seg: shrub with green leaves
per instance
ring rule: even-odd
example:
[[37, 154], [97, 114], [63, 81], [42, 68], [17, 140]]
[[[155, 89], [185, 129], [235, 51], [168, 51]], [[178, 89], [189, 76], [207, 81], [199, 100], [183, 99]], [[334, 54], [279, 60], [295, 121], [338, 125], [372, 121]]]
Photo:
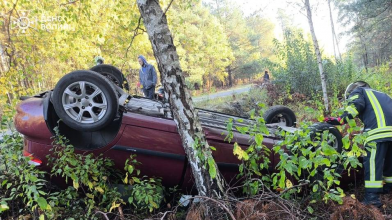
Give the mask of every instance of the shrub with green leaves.
[[[242, 126], [236, 126], [235, 129], [243, 134], [248, 134], [250, 137], [251, 144], [247, 149], [243, 149], [235, 141], [234, 145], [233, 152], [242, 163], [239, 167], [240, 174], [239, 172], [238, 178], [245, 178], [243, 192], [248, 195], [255, 195], [259, 193], [263, 186], [258, 179], [260, 178], [264, 184], [268, 186], [271, 181], [270, 176], [263, 171], [267, 170], [271, 162], [269, 158], [270, 153], [270, 149], [263, 144], [264, 134], [269, 134], [269, 131], [266, 126], [263, 116], [263, 112], [260, 111], [258, 115], [256, 115], [254, 110], [250, 113], [251, 117], [256, 123], [250, 126], [240, 127]], [[228, 134], [226, 138], [230, 143], [234, 136], [233, 129], [233, 122], [234, 121], [230, 120], [227, 126]], [[258, 104], [260, 108], [266, 107], [262, 104]], [[238, 122], [242, 122], [241, 118]]]
[[[53, 143], [52, 154], [47, 156], [52, 169], [50, 173], [38, 169], [28, 163], [32, 158], [23, 156], [23, 138], [19, 133], [15, 132], [10, 135], [5, 135], [0, 145], [0, 219], [19, 218], [23, 216], [30, 216], [36, 219], [85, 219], [100, 219], [96, 212], [99, 211], [103, 213], [116, 212], [119, 207], [127, 205], [121, 198], [121, 194], [114, 185], [123, 181], [130, 186], [129, 205], [133, 207], [128, 213], [147, 213], [157, 209], [164, 197], [164, 189], [159, 178], [139, 177], [140, 171], [135, 167], [140, 165], [133, 154], [125, 164], [126, 178], [113, 168], [113, 161], [93, 154], [84, 154], [76, 153], [74, 148], [64, 136], [60, 134], [58, 128], [54, 128], [56, 135]], [[46, 180], [49, 175], [62, 177], [72, 186], [62, 189], [52, 185]]]
[[128, 194], [129, 194], [128, 200], [129, 204], [133, 206], [136, 212], [144, 213], [148, 212], [152, 212], [153, 210], [158, 209], [160, 204], [164, 198], [164, 187], [162, 186], [161, 179], [157, 178], [149, 178], [145, 176], [139, 177], [141, 171], [135, 167], [141, 164], [136, 160], [136, 155], [131, 155], [129, 159], [127, 159], [124, 168], [126, 172], [126, 176], [123, 181], [125, 184], [129, 184], [130, 186]]
[[[275, 189], [285, 190], [286, 197], [290, 197], [294, 194], [298, 197], [297, 193], [301, 191], [301, 188], [291, 188], [294, 183], [300, 183], [305, 181], [313, 192], [311, 196], [315, 198], [321, 198], [325, 201], [332, 200], [341, 203], [344, 195], [343, 190], [339, 187], [341, 174], [342, 170], [356, 169], [362, 166], [358, 159], [364, 152], [362, 146], [366, 138], [366, 134], [359, 134], [360, 127], [358, 127], [355, 120], [350, 120], [349, 123], [341, 128], [345, 131], [345, 135], [342, 140], [343, 146], [342, 152], [338, 152], [333, 146], [333, 138], [327, 129], [321, 133], [316, 133], [311, 123], [301, 123], [300, 128], [292, 132], [281, 130], [274, 134], [280, 137], [281, 141], [271, 149], [273, 153], [279, 155], [279, 161], [274, 168], [276, 172], [270, 175], [266, 172], [262, 173], [271, 166], [269, 159], [270, 150], [262, 144], [264, 136], [270, 134], [260, 113], [256, 117], [253, 113], [251, 118], [255, 120], [254, 125], [243, 127], [235, 127], [238, 132], [251, 135], [251, 144], [247, 149], [243, 149], [235, 142], [233, 152], [242, 163], [239, 169], [240, 172], [239, 177], [244, 177], [245, 179], [243, 191], [248, 195], [255, 195], [265, 186], [269, 186]], [[227, 129], [230, 134], [226, 137], [230, 141], [233, 137], [233, 121], [228, 123]], [[263, 181], [255, 180], [256, 177]], [[337, 112], [334, 114], [339, 114], [342, 112]], [[307, 194], [301, 194], [303, 197]]]
[[34, 166], [29, 164], [30, 158], [23, 156], [23, 137], [16, 132], [15, 132], [10, 135], [5, 135], [0, 146], [0, 216], [6, 218], [18, 218], [18, 216], [29, 215], [33, 216], [35, 218], [41, 217], [45, 215], [49, 217], [54, 217], [54, 209], [58, 204], [57, 200], [58, 192], [50, 192], [47, 187], [47, 182], [44, 177], [45, 172], [37, 170]]
[[[274, 76], [274, 80], [273, 83], [277, 85], [278, 91], [287, 92], [286, 96], [295, 93], [303, 94], [312, 99], [317, 101], [317, 96], [321, 96], [321, 81], [319, 73], [318, 65], [311, 38], [304, 35], [302, 30], [294, 28], [288, 28], [285, 32], [283, 41], [274, 40], [275, 50], [279, 60], [268, 65]], [[343, 93], [347, 85], [356, 79], [358, 80], [357, 76], [361, 76], [360, 72], [355, 65], [351, 55], [348, 55], [341, 60], [337, 60], [324, 56], [323, 61], [324, 72], [326, 77], [326, 81], [329, 94], [333, 94], [333, 92], [338, 91], [339, 96]], [[276, 104], [284, 104], [278, 102], [285, 98], [283, 97], [280, 99], [276, 99]]]
[[69, 179], [72, 183], [73, 187], [66, 189], [69, 191], [75, 191], [82, 194], [81, 200], [86, 208], [85, 216], [88, 217], [94, 214], [92, 211], [99, 206], [104, 212], [109, 212], [118, 207], [123, 203], [116, 189], [110, 186], [112, 180], [110, 178], [113, 172], [112, 168], [114, 164], [111, 160], [92, 154], [79, 154], [74, 152], [75, 150], [73, 146], [68, 144], [68, 140], [60, 134], [57, 126], [54, 130], [56, 134], [54, 141], [53, 155], [48, 156], [49, 160], [52, 165], [52, 175], [64, 177], [68, 184]]

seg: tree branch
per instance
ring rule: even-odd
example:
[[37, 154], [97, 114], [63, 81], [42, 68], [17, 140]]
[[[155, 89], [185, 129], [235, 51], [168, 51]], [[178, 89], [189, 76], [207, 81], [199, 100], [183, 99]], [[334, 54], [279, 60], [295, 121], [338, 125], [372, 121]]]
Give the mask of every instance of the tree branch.
[[98, 214], [102, 214], [105, 218], [106, 220], [110, 220], [109, 219], [107, 215], [109, 213], [105, 213], [101, 211], [96, 211], [94, 215]]
[[138, 20], [138, 24], [136, 28], [133, 30], [134, 34], [131, 39], [131, 41], [129, 45], [126, 50], [124, 60], [124, 62], [121, 68], [122, 70], [124, 66], [126, 61], [125, 60], [127, 57], [127, 55], [131, 46], [132, 46], [132, 44], [136, 36], [137, 36], [142, 33], [139, 33], [139, 30], [141, 30], [143, 34], [144, 33], [147, 31], [145, 30], [140, 27], [141, 23], [141, 21], [142, 17], [140, 16]]
[[170, 213], [173, 213], [173, 211], [165, 211], [167, 212], [163, 213], [163, 215], [160, 219], [160, 220], [164, 220], [166, 215]]
[[216, 203], [228, 213], [233, 220], [237, 220], [236, 219], [232, 213], [225, 205], [218, 201], [212, 198], [204, 196], [195, 196], [192, 198], [199, 198], [209, 200]]
[[61, 6], [64, 6], [69, 4], [73, 4], [79, 1], [80, 0], [76, 0], [74, 1], [68, 1], [67, 3], [63, 3], [59, 5]]
[[166, 14], [166, 13], [171, 6], [171, 5], [174, 0], [171, 0], [169, 4], [165, 10], [162, 16], [165, 16]]

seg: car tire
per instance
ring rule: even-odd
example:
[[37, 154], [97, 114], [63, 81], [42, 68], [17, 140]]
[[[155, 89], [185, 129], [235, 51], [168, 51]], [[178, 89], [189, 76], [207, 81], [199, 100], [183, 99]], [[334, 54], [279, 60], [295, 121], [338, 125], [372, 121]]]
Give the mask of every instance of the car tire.
[[125, 77], [123, 73], [117, 68], [111, 65], [103, 64], [99, 65], [96, 65], [89, 70], [94, 71], [104, 76], [114, 83], [116, 85], [123, 89], [129, 90], [129, 86], [128, 82]]
[[52, 94], [52, 102], [55, 110], [60, 119], [67, 125], [72, 128], [79, 131], [97, 131], [105, 127], [113, 121], [119, 109], [117, 94], [112, 84], [103, 76], [95, 72], [87, 70], [79, 70], [70, 73], [61, 78], [57, 84]]
[[330, 140], [334, 143], [330, 143], [330, 144], [339, 154], [340, 152], [341, 154], [343, 145], [342, 140], [342, 135], [338, 129], [332, 125], [328, 124], [329, 123], [319, 122], [321, 123], [316, 123], [314, 124], [310, 127], [311, 131], [311, 133], [310, 134], [312, 139], [316, 137], [317, 134], [321, 134], [326, 130], [328, 130], [330, 134], [331, 134], [334, 136], [334, 140]]
[[266, 111], [263, 115], [266, 124], [278, 123], [288, 127], [295, 127], [296, 123], [296, 117], [294, 112], [289, 108], [285, 106], [279, 105], [275, 106], [273, 106]]
[[[311, 129], [310, 134], [311, 139], [315, 139], [317, 135], [321, 135], [325, 130], [328, 130], [330, 134], [334, 135], [334, 143], [328, 143], [339, 153], [341, 153], [343, 144], [342, 141], [342, 135], [338, 129], [332, 125], [331, 125], [327, 123], [319, 122], [321, 123], [316, 123], [311, 126], [310, 129]], [[311, 178], [311, 182], [318, 181], [324, 181], [324, 175], [323, 170], [326, 166], [321, 166], [317, 168], [318, 173], [317, 171], [316, 175]], [[344, 166], [340, 164], [336, 164], [335, 173], [337, 173], [340, 175], [345, 171]]]

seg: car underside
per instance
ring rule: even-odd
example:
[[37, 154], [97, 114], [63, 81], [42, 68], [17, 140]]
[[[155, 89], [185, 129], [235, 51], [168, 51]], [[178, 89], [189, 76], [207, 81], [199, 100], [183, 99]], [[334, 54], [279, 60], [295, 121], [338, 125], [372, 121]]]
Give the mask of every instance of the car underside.
[[[162, 178], [163, 185], [170, 187], [177, 186], [187, 191], [191, 190], [193, 186], [192, 174], [169, 104], [163, 101], [128, 95], [123, 89], [129, 84], [121, 83], [124, 79], [122, 73], [117, 69], [109, 65], [94, 67], [94, 71], [75, 71], [63, 77], [52, 91], [48, 91], [32, 97], [26, 97], [17, 107], [17, 113], [15, 117], [15, 125], [18, 131], [24, 135], [24, 155], [32, 157], [31, 162], [42, 169], [50, 170], [47, 163], [53, 147], [51, 137], [55, 135], [54, 129], [58, 127], [59, 133], [65, 136], [75, 148], [77, 153], [92, 153], [97, 156], [101, 155], [114, 161], [116, 169], [123, 170], [125, 162], [132, 154], [136, 155], [140, 165], [141, 175]], [[253, 142], [249, 135], [234, 132], [234, 137], [231, 143], [225, 140], [227, 133], [226, 125], [229, 120], [233, 120], [235, 126], [247, 126], [253, 124], [254, 120], [202, 109], [197, 109], [199, 118], [209, 145], [214, 147], [213, 156], [223, 177], [231, 184], [237, 184], [236, 176], [240, 162], [233, 152], [233, 141], [237, 142], [244, 150]], [[264, 135], [263, 144], [270, 149], [282, 138], [275, 134], [277, 130], [282, 129], [293, 132], [296, 120], [293, 112], [285, 107], [277, 106], [266, 112], [267, 126], [270, 131], [268, 135]], [[279, 160], [278, 156], [270, 154], [271, 167], [265, 172], [271, 172]]]

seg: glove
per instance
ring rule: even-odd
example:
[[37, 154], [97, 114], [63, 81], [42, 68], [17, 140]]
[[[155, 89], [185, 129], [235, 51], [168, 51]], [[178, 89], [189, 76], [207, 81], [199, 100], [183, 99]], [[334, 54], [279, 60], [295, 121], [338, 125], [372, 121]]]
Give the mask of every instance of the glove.
[[328, 123], [332, 125], [342, 125], [341, 121], [342, 121], [340, 117], [336, 118], [337, 117], [326, 117], [325, 119], [324, 117], [324, 122]]

